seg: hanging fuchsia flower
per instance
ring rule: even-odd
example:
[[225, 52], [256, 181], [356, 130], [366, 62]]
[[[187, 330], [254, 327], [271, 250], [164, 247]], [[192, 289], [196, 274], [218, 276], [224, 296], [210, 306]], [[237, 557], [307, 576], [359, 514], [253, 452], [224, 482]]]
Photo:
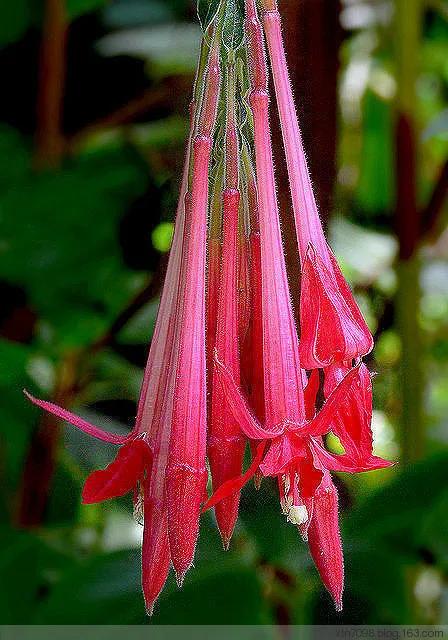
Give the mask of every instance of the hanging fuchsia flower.
[[[222, 195], [223, 241], [222, 262], [216, 331], [214, 343], [238, 382], [240, 378], [239, 339], [241, 328], [239, 314], [243, 311], [238, 297], [239, 275], [239, 247], [240, 243], [238, 231], [240, 195], [239, 188], [239, 164], [238, 137], [235, 121], [235, 101], [236, 83], [234, 66], [230, 65], [227, 70], [227, 98], [229, 105], [227, 113], [225, 143], [226, 147], [225, 188]], [[213, 376], [212, 382], [210, 427], [208, 437], [208, 455], [214, 489], [241, 472], [246, 444], [246, 440], [228, 407], [224, 402], [221, 385], [216, 384]], [[237, 492], [218, 505], [214, 511], [225, 549], [229, 546], [238, 515], [239, 497]]]
[[250, 319], [245, 339], [241, 341], [241, 363], [243, 383], [251, 406], [258, 419], [262, 421], [264, 417], [264, 383], [263, 358], [262, 295], [261, 252], [258, 207], [258, 198], [255, 175], [247, 157], [247, 149], [244, 149], [245, 154], [247, 177], [247, 204], [249, 212], [250, 230], [247, 249], [248, 253], [249, 273], [248, 287], [246, 291], [250, 313]]
[[[183, 177], [172, 248], [158, 316], [142, 386], [135, 426], [128, 437], [107, 433], [54, 404], [36, 399], [27, 394], [32, 402], [100, 440], [121, 446], [115, 461], [104, 470], [94, 472], [87, 480], [83, 494], [84, 502], [103, 500], [134, 491], [136, 515], [144, 522], [142, 558], [142, 584], [148, 613], [152, 613], [154, 604], [164, 585], [172, 562], [180, 583], [193, 560], [198, 533], [199, 518], [207, 477], [205, 464], [206, 426], [205, 266], [206, 262], [208, 199], [208, 170], [220, 83], [219, 63], [215, 48], [211, 54], [205, 77], [201, 116], [196, 124], [196, 108], [192, 107], [192, 128]], [[190, 163], [192, 167], [191, 188], [189, 184]]]
[[[216, 341], [216, 346], [238, 382], [240, 378], [240, 369], [237, 334], [238, 326], [237, 314], [238, 310], [237, 297], [237, 239], [239, 191], [229, 189], [223, 193], [224, 203], [223, 211], [224, 217], [224, 245], [221, 292]], [[208, 442], [208, 454], [214, 489], [241, 472], [246, 443], [246, 439], [223, 397], [222, 387], [214, 381], [212, 393], [211, 425]], [[215, 510], [217, 522], [223, 541], [224, 547], [228, 548], [238, 515], [239, 494], [235, 494], [218, 505]]]
[[83, 503], [88, 504], [100, 502], [116, 497], [122, 496], [132, 491], [151, 473], [153, 458], [152, 452], [145, 439], [143, 434], [139, 435], [135, 429], [127, 436], [121, 436], [117, 434], [106, 432], [50, 402], [40, 400], [25, 391], [27, 398], [36, 405], [63, 420], [71, 423], [87, 434], [102, 441], [121, 446], [115, 459], [106, 469], [94, 472], [87, 478], [82, 495]]
[[184, 263], [185, 275], [185, 287], [180, 307], [179, 354], [177, 366], [172, 424], [166, 480], [171, 558], [180, 585], [193, 561], [198, 536], [201, 507], [207, 482], [206, 457], [207, 396], [206, 373], [206, 268], [209, 179], [209, 168], [220, 86], [220, 73], [218, 49], [216, 44], [211, 52], [207, 74], [208, 80], [204, 96], [198, 132], [193, 142], [192, 184], [191, 191], [191, 219], [188, 231], [188, 248]]
[[[147, 610], [150, 614], [173, 566], [180, 586], [194, 559], [202, 508], [215, 507], [216, 520], [225, 548], [229, 547], [238, 515], [241, 489], [250, 478], [272, 477], [278, 483], [281, 509], [308, 544], [318, 570], [338, 609], [342, 606], [344, 575], [342, 547], [339, 533], [337, 492], [331, 478], [331, 471], [355, 473], [390, 466], [388, 462], [373, 454], [371, 377], [361, 358], [373, 348], [372, 337], [325, 239], [315, 203], [289, 81], [276, 0], [202, 1], [198, 5], [204, 33], [191, 113], [191, 127], [167, 275], [142, 386], [135, 426], [128, 436], [107, 433], [54, 404], [28, 396], [32, 402], [102, 441], [120, 446], [116, 458], [106, 469], [91, 473], [82, 492], [84, 503], [98, 502], [133, 492], [136, 517], [143, 523], [142, 584]], [[287, 161], [301, 267], [300, 296], [300, 326], [296, 326], [284, 253], [276, 189], [269, 116], [269, 82], [265, 48], [266, 36]], [[326, 435], [332, 433], [339, 438], [345, 453], [337, 455], [326, 448]], [[249, 443], [253, 461], [242, 474], [245, 444]], [[207, 499], [208, 460], [214, 494]]]
[[300, 349], [302, 364], [306, 369], [325, 367], [335, 361], [349, 361], [368, 354], [373, 349], [373, 339], [349, 288], [325, 239], [319, 217], [309, 174], [289, 78], [281, 31], [281, 20], [275, 0], [264, 0], [263, 20], [272, 68], [287, 162], [298, 243], [302, 267], [301, 292], [301, 345]]
[[[264, 378], [264, 427], [255, 417], [237, 381], [221, 360], [221, 354], [217, 351], [215, 365], [226, 399], [240, 428], [250, 440], [259, 442], [252, 464], [246, 473], [223, 484], [206, 504], [206, 509], [235, 494], [259, 469], [264, 476], [277, 477], [282, 508], [288, 521], [298, 526], [304, 538], [309, 538], [311, 551], [324, 582], [340, 610], [342, 603], [343, 579], [342, 551], [338, 526], [337, 495], [328, 471], [358, 472], [388, 466], [387, 462], [372, 455], [372, 438], [363, 431], [370, 432], [370, 422], [356, 420], [355, 414], [347, 416], [347, 407], [352, 399], [364, 391], [365, 375], [360, 373], [360, 365], [348, 371], [335, 387], [322, 408], [316, 414], [316, 399], [319, 388], [319, 378], [314, 372], [303, 389], [304, 373], [300, 365], [299, 344], [291, 304], [282, 244], [276, 195], [269, 124], [267, 78], [263, 49], [263, 36], [254, 1], [246, 0], [246, 26], [252, 73], [252, 88], [250, 99], [253, 115], [261, 252], [263, 364]], [[336, 424], [339, 437], [350, 453], [335, 456], [325, 448], [323, 438], [332, 428]], [[371, 446], [356, 448], [361, 441]]]

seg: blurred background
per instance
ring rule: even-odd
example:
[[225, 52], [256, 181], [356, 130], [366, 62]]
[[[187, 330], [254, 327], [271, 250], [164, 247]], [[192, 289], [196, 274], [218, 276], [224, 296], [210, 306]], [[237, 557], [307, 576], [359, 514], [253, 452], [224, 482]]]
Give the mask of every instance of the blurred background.
[[[169, 248], [187, 124], [186, 116], [200, 35], [193, 1], [180, 0], [17, 0], [0, 4], [0, 274], [0, 622], [4, 624], [148, 624], [140, 591], [140, 527], [133, 522], [130, 498], [93, 506], [80, 506], [80, 491], [87, 473], [108, 463], [115, 452], [34, 409], [22, 396], [22, 387], [76, 410], [102, 426], [131, 426]], [[224, 553], [211, 514], [204, 517], [195, 567], [179, 592], [171, 579], [151, 622], [162, 624], [277, 624], [346, 623], [399, 624], [448, 622], [448, 238], [446, 196], [448, 180], [448, 4], [442, 0], [282, 0], [290, 65], [316, 192], [330, 237], [378, 343], [369, 365], [376, 373], [374, 426], [376, 453], [401, 462], [392, 469], [355, 477], [338, 476], [347, 578], [344, 613], [336, 615], [300, 537], [280, 513], [275, 485], [266, 480], [258, 494], [251, 485], [243, 493], [240, 522], [229, 553]], [[287, 194], [281, 157], [277, 162], [280, 195]]]

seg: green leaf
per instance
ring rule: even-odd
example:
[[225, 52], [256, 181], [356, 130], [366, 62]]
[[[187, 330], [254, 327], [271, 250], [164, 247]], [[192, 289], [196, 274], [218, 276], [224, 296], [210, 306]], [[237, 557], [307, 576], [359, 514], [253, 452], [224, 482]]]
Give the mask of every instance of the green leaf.
[[280, 503], [277, 485], [273, 480], [264, 478], [262, 482], [261, 488], [256, 490], [253, 483], [249, 483], [242, 493], [240, 513], [240, 519], [244, 526], [245, 533], [249, 534], [259, 556], [271, 564], [276, 565], [296, 573], [301, 573], [305, 565], [309, 565], [309, 558], [306, 547], [301, 540], [296, 528], [287, 522], [281, 511]]
[[208, 569], [193, 569], [187, 579], [182, 591], [174, 590], [166, 597], [162, 597], [160, 604], [154, 617], [154, 624], [183, 624], [187, 625], [200, 624], [221, 625], [267, 624], [271, 622], [266, 602], [263, 598], [260, 580], [254, 568], [246, 567], [239, 562], [237, 558], [227, 558], [216, 566]]
[[364, 537], [354, 545], [350, 540], [344, 540], [346, 581], [347, 589], [357, 601], [361, 600], [369, 604], [370, 617], [362, 621], [367, 624], [402, 624], [405, 620], [411, 622], [412, 618], [405, 577], [406, 571], [406, 564], [394, 551], [369, 542], [368, 537]]
[[73, 563], [72, 559], [63, 552], [54, 548], [34, 534], [29, 532], [10, 529], [2, 526], [0, 530], [0, 537], [2, 541], [0, 552], [0, 584], [7, 586], [2, 591], [2, 597], [0, 601], [0, 618], [1, 624], [30, 624], [41, 593], [47, 589], [49, 580], [57, 576]]
[[[119, 31], [107, 35], [98, 42], [97, 49], [105, 57], [109, 56], [126, 55], [147, 60], [151, 75], [155, 78], [161, 78], [173, 75], [191, 73], [196, 67], [201, 31], [196, 24], [184, 22], [163, 24], [130, 30]], [[172, 47], [175, 41], [176, 46]]]
[[[101, 334], [133, 295], [141, 279], [123, 265], [119, 239], [119, 223], [125, 209], [133, 199], [144, 191], [146, 184], [146, 171], [139, 157], [129, 149], [122, 147], [105, 147], [76, 158], [56, 172], [35, 173], [31, 169], [31, 159], [20, 140], [9, 131], [3, 137], [0, 131], [0, 148], [6, 149], [11, 167], [3, 160], [5, 172], [0, 179], [4, 185], [0, 198], [0, 277], [26, 290], [30, 304], [51, 330], [51, 335], [59, 345], [82, 346]], [[28, 166], [23, 167], [25, 154]]]
[[36, 413], [32, 406], [25, 399], [22, 392], [23, 387], [28, 386], [30, 382], [25, 370], [31, 351], [28, 347], [0, 339], [0, 396], [2, 400], [0, 407], [0, 450], [1, 470], [0, 493], [7, 508], [12, 509], [10, 502], [20, 480], [23, 462], [27, 449], [31, 432], [34, 424], [33, 417]]
[[440, 564], [441, 564], [445, 571], [448, 571], [448, 491], [445, 489], [428, 511], [423, 515], [417, 538], [422, 548], [430, 550]]
[[10, 44], [20, 39], [30, 24], [29, 0], [15, 0], [2, 2], [0, 10], [0, 47]]
[[391, 104], [382, 99], [372, 91], [367, 91], [364, 100], [364, 120], [363, 143], [361, 158], [360, 176], [356, 196], [359, 206], [368, 214], [372, 215], [379, 212], [387, 212], [392, 209], [394, 200], [394, 160], [392, 144], [393, 136], [393, 109]]
[[224, 16], [222, 39], [223, 44], [226, 49], [230, 51], [235, 51], [241, 46], [244, 40], [244, 3], [240, 0], [227, 0]]
[[448, 463], [448, 453], [442, 453], [405, 468], [400, 472], [398, 466], [395, 478], [383, 488], [371, 495], [353, 511], [348, 520], [346, 529], [348, 534], [367, 539], [381, 539], [404, 554], [408, 553], [415, 555], [419, 545], [418, 537], [419, 527], [423, 517], [446, 489], [446, 471]]
[[33, 624], [104, 624], [105, 620], [109, 624], [128, 624], [145, 622], [145, 617], [140, 584], [140, 552], [132, 550], [94, 556], [90, 558], [81, 565], [65, 572], [60, 580], [42, 603], [33, 620]]
[[67, 0], [67, 10], [70, 18], [74, 19], [84, 14], [98, 9], [106, 4], [107, 0]]
[[199, 20], [202, 28], [205, 33], [208, 28], [215, 18], [218, 12], [220, 6], [221, 0], [198, 0], [197, 7], [197, 11]]
[[144, 24], [149, 24], [153, 25], [175, 20], [173, 7], [167, 4], [165, 0], [114, 0], [116, 1], [107, 5], [103, 14], [103, 19], [107, 26], [114, 28], [121, 28], [140, 27]]

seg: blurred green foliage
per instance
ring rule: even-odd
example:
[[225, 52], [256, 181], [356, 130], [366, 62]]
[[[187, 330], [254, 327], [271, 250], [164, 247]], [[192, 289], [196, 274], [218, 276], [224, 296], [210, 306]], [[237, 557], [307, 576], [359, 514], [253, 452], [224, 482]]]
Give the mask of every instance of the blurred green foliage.
[[[139, 544], [142, 529], [133, 522], [130, 499], [97, 506], [80, 506], [81, 485], [88, 471], [106, 464], [113, 454], [110, 446], [95, 443], [68, 427], [57, 451], [56, 468], [44, 521], [35, 528], [17, 527], [25, 460], [41, 417], [22, 397], [23, 386], [50, 397], [67, 366], [77, 378], [76, 408], [102, 424], [130, 425], [157, 307], [157, 286], [142, 309], [105, 342], [111, 325], [138, 293], [157, 279], [172, 232], [172, 220], [187, 121], [185, 87], [190, 81], [199, 35], [190, 3], [180, 0], [67, 0], [70, 29], [67, 82], [93, 125], [73, 139], [67, 134], [59, 168], [36, 168], [36, 141], [29, 134], [34, 124], [22, 108], [23, 93], [15, 90], [0, 109], [0, 432], [0, 583], [0, 624], [148, 624], [140, 591]], [[230, 552], [224, 554], [211, 515], [204, 516], [196, 564], [180, 592], [171, 578], [152, 621], [161, 624], [377, 623], [448, 623], [448, 417], [448, 275], [445, 208], [437, 233], [422, 251], [422, 305], [416, 312], [424, 334], [426, 459], [361, 477], [338, 477], [346, 561], [347, 587], [344, 613], [335, 614], [302, 541], [280, 513], [275, 485], [265, 481], [259, 493], [250, 485], [243, 493], [240, 522]], [[332, 241], [379, 342], [371, 367], [376, 371], [374, 426], [376, 449], [381, 456], [400, 459], [397, 382], [401, 344], [390, 308], [396, 285], [394, 266], [396, 248], [392, 220], [395, 194], [393, 18], [374, 1], [346, 3], [341, 17], [348, 34], [341, 50], [339, 155], [335, 213], [331, 228]], [[419, 198], [424, 206], [448, 152], [448, 15], [433, 8], [424, 12], [415, 115], [420, 129]], [[0, 17], [0, 70], [15, 56], [18, 70], [37, 58], [43, 3], [33, 0], [1, 3]], [[134, 97], [149, 91], [150, 101], [130, 117], [106, 121], [110, 113], [101, 105], [99, 93], [107, 87], [115, 108], [126, 104], [124, 84], [132, 77]], [[93, 84], [83, 85], [88, 72], [83, 51], [94, 57], [98, 75]], [[65, 115], [64, 131], [76, 131], [76, 116]], [[229, 26], [229, 37], [238, 37], [238, 25]], [[113, 64], [131, 64], [121, 75]]]

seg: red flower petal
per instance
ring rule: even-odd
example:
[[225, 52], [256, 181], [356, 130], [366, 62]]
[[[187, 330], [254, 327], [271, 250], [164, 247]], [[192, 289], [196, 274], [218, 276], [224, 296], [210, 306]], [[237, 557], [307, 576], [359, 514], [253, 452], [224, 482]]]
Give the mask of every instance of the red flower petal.
[[152, 465], [152, 451], [143, 439], [136, 439], [123, 445], [120, 449], [115, 459], [106, 469], [95, 471], [87, 478], [83, 491], [82, 500], [84, 504], [96, 503], [105, 500], [124, 495], [134, 489], [137, 483], [143, 479], [144, 475], [149, 473]]
[[316, 492], [314, 500], [314, 510], [308, 533], [309, 547], [315, 563], [323, 582], [335, 601], [337, 610], [342, 610], [342, 597], [344, 585], [344, 565], [338, 518], [338, 498], [336, 489], [328, 473], [324, 477], [320, 486]]
[[299, 461], [299, 485], [301, 498], [304, 500], [312, 498], [315, 496], [322, 482], [324, 475], [324, 467], [320, 462], [319, 458], [312, 449], [308, 445], [304, 458]]
[[[373, 437], [371, 428], [372, 410], [372, 391], [371, 376], [366, 366], [362, 364], [357, 370], [357, 374], [345, 398], [342, 399], [332, 417], [330, 429], [339, 438], [347, 456], [346, 460], [341, 456], [333, 456], [339, 459], [339, 463], [349, 464], [348, 458], [352, 460], [351, 467], [356, 467], [361, 471], [391, 466], [392, 463], [373, 456]], [[348, 368], [340, 365], [332, 365], [325, 372], [325, 379], [324, 392], [326, 393], [337, 385], [339, 380], [344, 376]], [[331, 469], [335, 467], [327, 467]]]
[[24, 394], [32, 403], [62, 420], [71, 424], [87, 434], [100, 440], [114, 444], [122, 445], [130, 439], [135, 430], [126, 436], [106, 432], [76, 415], [52, 403], [38, 399], [33, 396], [24, 389]]
[[373, 339], [367, 326], [358, 309], [348, 286], [345, 282], [335, 260], [331, 264], [337, 272], [331, 274], [312, 245], [309, 245], [302, 273], [300, 313], [301, 317], [301, 331], [300, 354], [302, 364], [306, 369], [321, 368], [329, 365], [335, 361], [347, 361], [368, 354], [373, 347]]
[[355, 383], [359, 372], [359, 367], [355, 367], [345, 376], [329, 397], [319, 412], [314, 419], [303, 427], [297, 430], [297, 434], [303, 437], [308, 436], [320, 436], [328, 433], [331, 429], [332, 421], [342, 402], [346, 400], [351, 389]]
[[235, 419], [246, 436], [251, 439], [260, 440], [269, 439], [278, 436], [284, 431], [284, 427], [282, 426], [275, 430], [268, 430], [263, 428], [255, 417], [251, 412], [246, 401], [228, 369], [218, 359], [217, 355], [215, 355], [215, 367], [227, 401]]
[[277, 476], [286, 472], [288, 466], [292, 464], [294, 460], [306, 457], [306, 448], [304, 440], [295, 436], [291, 433], [287, 433], [273, 440], [266, 455], [260, 468], [264, 476]]
[[315, 442], [311, 445], [316, 456], [324, 467], [330, 471], [344, 472], [349, 473], [358, 473], [381, 469], [393, 466], [394, 463], [373, 455], [363, 458], [358, 457], [354, 458], [349, 455], [332, 454]]
[[316, 411], [316, 400], [320, 385], [320, 377], [318, 369], [313, 369], [307, 384], [304, 390], [305, 409], [306, 415], [306, 419], [309, 421], [313, 419], [315, 415]]
[[244, 474], [240, 476], [227, 481], [222, 485], [217, 490], [204, 505], [202, 511], [204, 512], [215, 506], [219, 502], [240, 491], [249, 480], [255, 475], [262, 460], [266, 444], [265, 442], [261, 442], [257, 448], [257, 452], [250, 466]]
[[152, 498], [149, 487], [148, 477], [145, 481], [144, 500], [144, 527], [142, 551], [142, 585], [147, 612], [152, 616], [154, 605], [164, 586], [169, 572], [171, 559], [169, 546], [167, 509], [165, 504]]

